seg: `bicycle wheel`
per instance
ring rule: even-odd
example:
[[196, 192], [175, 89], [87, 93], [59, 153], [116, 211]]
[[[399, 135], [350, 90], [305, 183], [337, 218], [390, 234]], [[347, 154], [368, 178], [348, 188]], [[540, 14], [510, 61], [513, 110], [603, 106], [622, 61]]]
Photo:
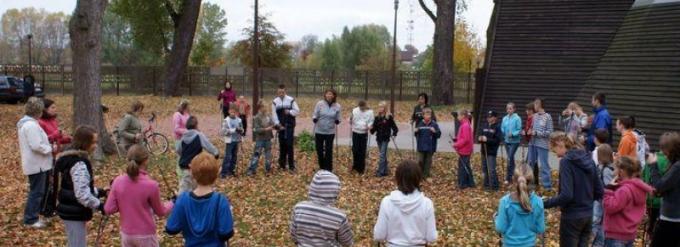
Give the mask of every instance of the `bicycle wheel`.
[[167, 137], [160, 133], [155, 132], [150, 134], [146, 137], [146, 147], [151, 154], [156, 155], [162, 154], [168, 151], [169, 143]]

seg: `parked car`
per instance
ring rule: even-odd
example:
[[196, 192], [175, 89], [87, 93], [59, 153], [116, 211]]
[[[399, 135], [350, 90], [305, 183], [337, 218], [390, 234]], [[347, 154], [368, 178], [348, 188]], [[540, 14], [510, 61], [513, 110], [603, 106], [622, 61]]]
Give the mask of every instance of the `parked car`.
[[30, 85], [26, 85], [27, 82], [18, 78], [11, 76], [0, 76], [0, 101], [7, 102], [12, 104], [16, 104], [20, 101], [25, 101], [31, 96], [44, 97], [44, 93], [42, 88], [36, 83], [33, 84], [33, 92], [28, 91], [28, 92], [23, 89], [27, 87], [30, 88]]

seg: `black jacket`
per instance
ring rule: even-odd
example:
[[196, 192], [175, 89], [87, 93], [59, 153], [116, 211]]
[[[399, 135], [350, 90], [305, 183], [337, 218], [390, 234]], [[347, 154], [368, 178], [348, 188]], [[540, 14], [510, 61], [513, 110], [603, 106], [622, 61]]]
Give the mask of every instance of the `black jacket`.
[[593, 201], [602, 199], [604, 193], [602, 183], [598, 175], [596, 166], [592, 158], [591, 153], [581, 149], [570, 149], [560, 161], [559, 174], [559, 194], [556, 196], [545, 201], [543, 206], [546, 208], [561, 207], [561, 219], [579, 219], [592, 217], [593, 211]]
[[382, 142], [389, 141], [392, 136], [396, 136], [398, 132], [398, 128], [396, 124], [392, 115], [388, 115], [384, 116], [379, 116], [375, 117], [372, 128], [370, 131], [371, 134], [376, 134], [377, 142]]
[[[423, 121], [423, 116], [422, 112], [423, 108], [430, 107], [431, 106], [427, 105], [427, 104], [421, 107], [421, 105], [417, 105], [415, 106], [412, 114], [411, 119], [412, 124], [416, 124], [416, 125], [422, 121]], [[436, 122], [437, 120], [436, 115], [434, 109], [430, 108], [432, 111], [432, 120]]]
[[489, 149], [486, 151], [486, 155], [493, 156], [497, 156], [498, 148], [503, 139], [503, 134], [501, 128], [501, 123], [497, 122], [491, 125], [488, 124], [488, 122], [484, 122], [482, 128], [482, 135], [487, 137], [486, 145], [483, 145], [482, 146], [482, 151], [483, 155], [485, 151], [485, 146]]
[[85, 163], [89, 174], [92, 179], [89, 186], [92, 193], [95, 195], [94, 178], [91, 164], [87, 157], [87, 153], [83, 151], [69, 150], [62, 153], [56, 162], [55, 171], [55, 181], [60, 181], [58, 197], [57, 213], [62, 220], [81, 221], [88, 221], [92, 219], [93, 215], [93, 210], [79, 203], [76, 197], [72, 178], [70, 174], [71, 168], [77, 163], [81, 161]]

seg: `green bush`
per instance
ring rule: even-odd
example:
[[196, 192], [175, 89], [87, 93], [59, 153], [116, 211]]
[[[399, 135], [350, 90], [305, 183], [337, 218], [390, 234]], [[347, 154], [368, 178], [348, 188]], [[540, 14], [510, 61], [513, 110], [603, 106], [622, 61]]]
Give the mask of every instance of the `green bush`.
[[307, 153], [311, 153], [315, 151], [315, 143], [314, 136], [309, 132], [305, 130], [298, 135], [297, 140], [297, 144], [299, 149], [303, 152]]

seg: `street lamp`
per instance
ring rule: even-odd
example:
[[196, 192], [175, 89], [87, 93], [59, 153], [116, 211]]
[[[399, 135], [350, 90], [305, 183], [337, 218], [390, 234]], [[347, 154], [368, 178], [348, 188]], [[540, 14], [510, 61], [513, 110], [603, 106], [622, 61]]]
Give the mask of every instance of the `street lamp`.
[[395, 0], [394, 3], [394, 23], [393, 34], [392, 67], [392, 82], [390, 96], [390, 111], [394, 113], [395, 111], [395, 95], [396, 75], [396, 65], [397, 53], [396, 55], [397, 49], [397, 43], [396, 39], [397, 35], [397, 17], [399, 2], [399, 0]]
[[26, 37], [28, 41], [28, 74], [30, 75], [32, 71], [32, 44], [31, 39], [32, 41], [33, 35], [31, 34], [27, 34]]

